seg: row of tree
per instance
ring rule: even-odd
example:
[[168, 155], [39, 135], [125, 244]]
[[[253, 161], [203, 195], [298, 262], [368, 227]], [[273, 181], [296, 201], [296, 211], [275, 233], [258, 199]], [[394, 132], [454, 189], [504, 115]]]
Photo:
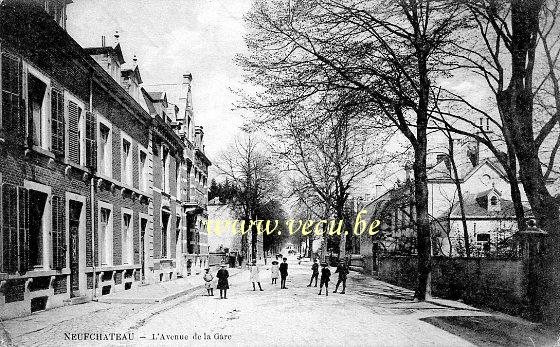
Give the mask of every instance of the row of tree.
[[[299, 182], [299, 192], [311, 189], [325, 209], [312, 209], [322, 215], [337, 215], [348, 192], [347, 183], [371, 166], [383, 162], [374, 150], [382, 148], [370, 139], [385, 139], [396, 131], [408, 141], [412, 154], [419, 277], [415, 296], [422, 301], [430, 295], [431, 257], [430, 222], [428, 211], [427, 160], [429, 131], [437, 130], [474, 137], [493, 152], [503, 166], [510, 184], [520, 228], [524, 228], [519, 179], [539, 226], [549, 233], [546, 262], [550, 275], [539, 290], [548, 301], [541, 304], [548, 318], [559, 321], [560, 279], [555, 270], [560, 263], [560, 246], [558, 202], [547, 189], [547, 180], [554, 169], [554, 158], [560, 144], [556, 139], [545, 155], [543, 145], [558, 128], [560, 100], [557, 62], [560, 50], [557, 19], [559, 8], [557, 0], [386, 0], [374, 1], [352, 0], [256, 0], [246, 19], [250, 32], [246, 39], [250, 53], [237, 59], [246, 71], [247, 81], [259, 87], [259, 92], [245, 96], [243, 106], [253, 110], [259, 125], [265, 124], [283, 140], [285, 158], [304, 179]], [[463, 80], [482, 81], [476, 87], [490, 92], [494, 101], [489, 105], [481, 105], [477, 96], [454, 86]], [[498, 128], [505, 150], [483, 132], [483, 125], [474, 121], [482, 115]], [[363, 146], [363, 155], [354, 158], [350, 146]], [[321, 192], [335, 190], [334, 200]], [[320, 181], [313, 179], [322, 175], [329, 177]]]

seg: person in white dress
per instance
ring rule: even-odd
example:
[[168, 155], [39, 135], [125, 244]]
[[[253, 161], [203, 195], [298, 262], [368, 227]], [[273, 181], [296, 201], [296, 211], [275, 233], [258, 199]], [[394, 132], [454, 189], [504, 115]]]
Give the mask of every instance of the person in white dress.
[[259, 273], [259, 268], [256, 263], [256, 259], [255, 261], [254, 259], [250, 268], [250, 281], [252, 282], [254, 291], [256, 290], [255, 283], [257, 283], [260, 291], [263, 291], [262, 286], [261, 288]]
[[279, 268], [277, 260], [272, 262], [271, 270], [271, 274], [272, 284], [276, 284], [279, 277]]

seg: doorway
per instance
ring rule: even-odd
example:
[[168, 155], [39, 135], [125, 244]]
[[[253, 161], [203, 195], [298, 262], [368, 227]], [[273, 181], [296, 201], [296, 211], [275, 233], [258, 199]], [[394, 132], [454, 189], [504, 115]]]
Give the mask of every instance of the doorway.
[[79, 278], [80, 249], [79, 244], [80, 219], [83, 205], [82, 203], [74, 200], [69, 200], [69, 254], [70, 276], [70, 296], [73, 297], [79, 296], [80, 283]]
[[140, 251], [141, 273], [141, 281], [144, 282], [145, 280], [145, 236], [147, 225], [147, 219], [145, 218], [141, 218], [140, 221]]

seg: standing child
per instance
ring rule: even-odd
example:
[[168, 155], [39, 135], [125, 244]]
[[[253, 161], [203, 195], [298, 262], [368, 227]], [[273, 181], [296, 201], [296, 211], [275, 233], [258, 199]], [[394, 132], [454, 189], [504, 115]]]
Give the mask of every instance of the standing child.
[[279, 269], [277, 260], [272, 262], [271, 270], [271, 274], [272, 284], [277, 284], [277, 280], [279, 277]]
[[317, 283], [319, 272], [319, 266], [317, 262], [317, 261], [316, 257], [312, 266], [312, 275], [308, 287], [311, 287], [312, 285], [313, 279], [315, 279], [315, 287], [317, 287]]
[[321, 276], [320, 283], [320, 290], [318, 294], [319, 295], [321, 295], [321, 292], [324, 284], [325, 287], [325, 295], [328, 296], [328, 281], [329, 283], [331, 273], [329, 268], [327, 267], [327, 263], [323, 261], [322, 266]]
[[213, 296], [213, 290], [212, 285], [213, 275], [209, 273], [210, 269], [211, 268], [207, 268], [206, 267], [204, 276], [203, 278], [205, 282], [205, 288], [206, 288], [208, 292], [208, 296]]
[[282, 262], [279, 267], [279, 271], [281, 276], [281, 289], [287, 289], [286, 285], [286, 281], [288, 274], [288, 268], [287, 259], [288, 258], [284, 257]]
[[220, 299], [227, 299], [227, 289], [229, 289], [228, 279], [229, 275], [229, 273], [225, 267], [225, 264], [221, 263], [221, 268], [218, 272], [216, 277], [218, 278], [218, 282], [217, 287], [220, 291]]
[[260, 291], [264, 291], [263, 290], [260, 283], [260, 279], [259, 272], [260, 270], [256, 263], [256, 260], [252, 260], [252, 265], [250, 269], [250, 281], [252, 282], [253, 286], [253, 291], [255, 291], [256, 290], [255, 285], [255, 283], [258, 283], [259, 289]]

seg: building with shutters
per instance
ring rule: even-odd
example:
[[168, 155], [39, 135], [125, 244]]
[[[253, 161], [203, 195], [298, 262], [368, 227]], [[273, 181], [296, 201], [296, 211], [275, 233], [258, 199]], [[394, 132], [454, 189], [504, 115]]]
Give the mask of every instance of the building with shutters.
[[195, 125], [191, 89], [192, 74], [186, 73], [183, 77], [182, 83], [178, 85], [154, 86], [148, 87], [151, 91], [141, 88], [145, 106], [153, 117], [155, 126], [152, 133], [153, 175], [153, 201], [154, 227], [153, 260], [155, 281], [161, 281], [200, 273], [201, 269], [207, 266], [209, 254], [206, 229], [208, 185], [208, 168], [211, 164], [204, 153], [203, 128]]
[[[150, 134], [152, 119], [133, 96], [120, 86], [122, 74], [112, 74], [96, 60], [101, 56], [108, 55], [116, 70], [122, 62], [118, 47], [99, 52], [84, 50], [64, 31], [64, 9], [68, 1], [37, 1], [36, 5], [19, 1], [4, 1], [0, 6], [0, 82], [2, 93], [0, 106], [0, 175], [1, 221], [0, 254], [0, 317], [6, 318], [89, 299], [94, 296], [132, 288], [142, 280], [144, 259], [149, 258], [141, 248], [142, 236], [150, 233], [151, 221], [149, 209], [151, 199], [150, 166]], [[128, 78], [138, 78], [137, 70], [125, 73]]]
[[170, 280], [199, 272], [208, 262], [207, 234], [205, 230], [208, 168], [211, 164], [204, 152], [202, 127], [195, 127], [190, 88], [191, 75], [185, 75], [178, 94], [172, 96], [173, 103], [168, 101], [166, 92], [148, 92], [141, 87], [142, 79], [135, 57], [130, 65], [124, 60], [117, 33], [111, 45], [103, 37], [99, 47], [83, 48], [65, 32], [66, 7], [70, 0], [36, 0], [34, 5], [29, 1], [6, 0], [0, 3], [0, 207], [0, 318], [9, 318], [63, 305], [87, 301], [94, 297], [131, 289], [139, 284]]

